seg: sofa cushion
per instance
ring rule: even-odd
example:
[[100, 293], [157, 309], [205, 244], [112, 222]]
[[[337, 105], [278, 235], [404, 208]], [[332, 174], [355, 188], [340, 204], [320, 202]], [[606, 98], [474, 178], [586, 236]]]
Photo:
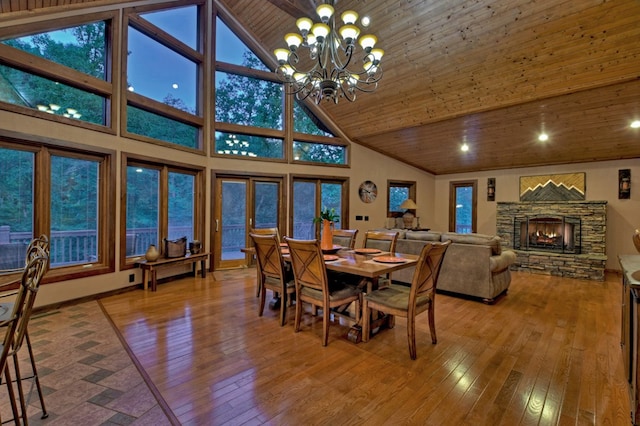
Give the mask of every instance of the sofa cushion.
[[425, 231], [407, 231], [405, 237], [406, 239], [415, 240], [429, 241], [440, 242], [441, 238], [441, 232]]
[[443, 242], [450, 240], [454, 243], [472, 244], [481, 245], [486, 245], [491, 247], [492, 253], [494, 255], [499, 255], [501, 252], [501, 238], [497, 236], [473, 233], [474, 234], [448, 233], [443, 233], [440, 240]]

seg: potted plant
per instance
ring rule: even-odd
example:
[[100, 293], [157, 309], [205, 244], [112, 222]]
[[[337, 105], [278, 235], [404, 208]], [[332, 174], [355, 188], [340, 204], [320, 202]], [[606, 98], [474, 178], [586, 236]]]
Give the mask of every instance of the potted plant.
[[324, 207], [321, 211], [319, 217], [314, 218], [314, 223], [322, 223], [321, 246], [321, 250], [329, 250], [333, 249], [333, 229], [334, 223], [339, 222], [339, 216], [334, 208], [330, 208]]

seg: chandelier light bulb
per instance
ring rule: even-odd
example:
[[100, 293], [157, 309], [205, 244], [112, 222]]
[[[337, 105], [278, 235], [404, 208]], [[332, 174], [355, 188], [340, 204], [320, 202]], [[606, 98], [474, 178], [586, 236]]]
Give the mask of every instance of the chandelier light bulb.
[[330, 5], [326, 4], [322, 4], [317, 7], [316, 11], [318, 15], [323, 23], [327, 23], [334, 12], [334, 8]]
[[361, 46], [367, 53], [371, 51], [377, 42], [377, 38], [375, 35], [369, 34], [362, 37], [361, 37], [359, 42]]
[[312, 28], [311, 31], [319, 43], [322, 43], [331, 30], [330, 28], [327, 24], [321, 23], [315, 23]]
[[358, 18], [358, 16], [357, 12], [350, 10], [346, 10], [348, 11], [343, 12], [341, 16], [343, 23], [347, 25], [351, 25], [355, 24]]
[[279, 64], [283, 65], [287, 62], [290, 52], [289, 50], [283, 48], [279, 48], [274, 50], [274, 53]]
[[313, 22], [310, 18], [302, 17], [304, 18], [300, 18], [296, 21], [296, 25], [303, 35], [308, 32], [311, 28], [313, 24]]
[[374, 59], [374, 63], [377, 64], [379, 63], [381, 59], [384, 54], [384, 50], [382, 49], [377, 48], [371, 50], [371, 54], [373, 55]]
[[340, 34], [345, 41], [348, 45], [352, 45], [357, 38], [360, 32], [359, 28], [354, 25], [344, 25], [339, 30]]
[[299, 34], [293, 33], [287, 33], [284, 38], [291, 51], [295, 51], [300, 45], [302, 43], [303, 39]]

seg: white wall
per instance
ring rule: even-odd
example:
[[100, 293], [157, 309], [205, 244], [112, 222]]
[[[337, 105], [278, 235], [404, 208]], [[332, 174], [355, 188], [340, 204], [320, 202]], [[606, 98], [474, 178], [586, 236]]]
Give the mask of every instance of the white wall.
[[[637, 253], [632, 242], [632, 235], [635, 229], [640, 227], [640, 159], [635, 159], [613, 161], [562, 165], [502, 170], [498, 171], [437, 176], [435, 190], [437, 202], [435, 206], [433, 229], [448, 230], [448, 201], [450, 181], [478, 179], [478, 233], [492, 234], [496, 233], [496, 202], [508, 202], [519, 201], [519, 176], [582, 172], [586, 172], [586, 201], [607, 201], [607, 220], [606, 249], [608, 258], [606, 268], [610, 270], [619, 270], [618, 255]], [[618, 199], [618, 169], [631, 169], [631, 199]], [[487, 178], [496, 177], [496, 201], [492, 202], [486, 201]], [[634, 187], [634, 179], [638, 184]]]

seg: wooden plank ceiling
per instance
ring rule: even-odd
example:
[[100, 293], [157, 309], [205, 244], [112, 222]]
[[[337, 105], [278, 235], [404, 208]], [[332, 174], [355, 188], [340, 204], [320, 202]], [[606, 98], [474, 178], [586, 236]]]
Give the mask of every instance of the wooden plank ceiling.
[[[382, 61], [384, 76], [375, 93], [360, 94], [355, 102], [324, 103], [319, 106], [352, 141], [434, 174], [441, 174], [640, 157], [640, 129], [629, 128], [630, 121], [640, 119], [640, 0], [536, 0], [338, 0], [336, 12], [352, 9], [373, 19], [369, 30], [379, 37], [379, 46], [386, 51]], [[219, 0], [223, 8], [230, 11], [264, 49], [270, 60], [273, 49], [284, 46], [283, 35], [296, 30], [295, 21], [305, 10], [312, 19], [314, 0]], [[551, 136], [547, 142], [539, 142], [536, 135], [543, 130]], [[34, 9], [43, 1], [30, 0], [11, 2], [29, 4]], [[459, 150], [464, 141], [469, 145], [469, 152]], [[75, 2], [57, 1], [58, 5]]]

